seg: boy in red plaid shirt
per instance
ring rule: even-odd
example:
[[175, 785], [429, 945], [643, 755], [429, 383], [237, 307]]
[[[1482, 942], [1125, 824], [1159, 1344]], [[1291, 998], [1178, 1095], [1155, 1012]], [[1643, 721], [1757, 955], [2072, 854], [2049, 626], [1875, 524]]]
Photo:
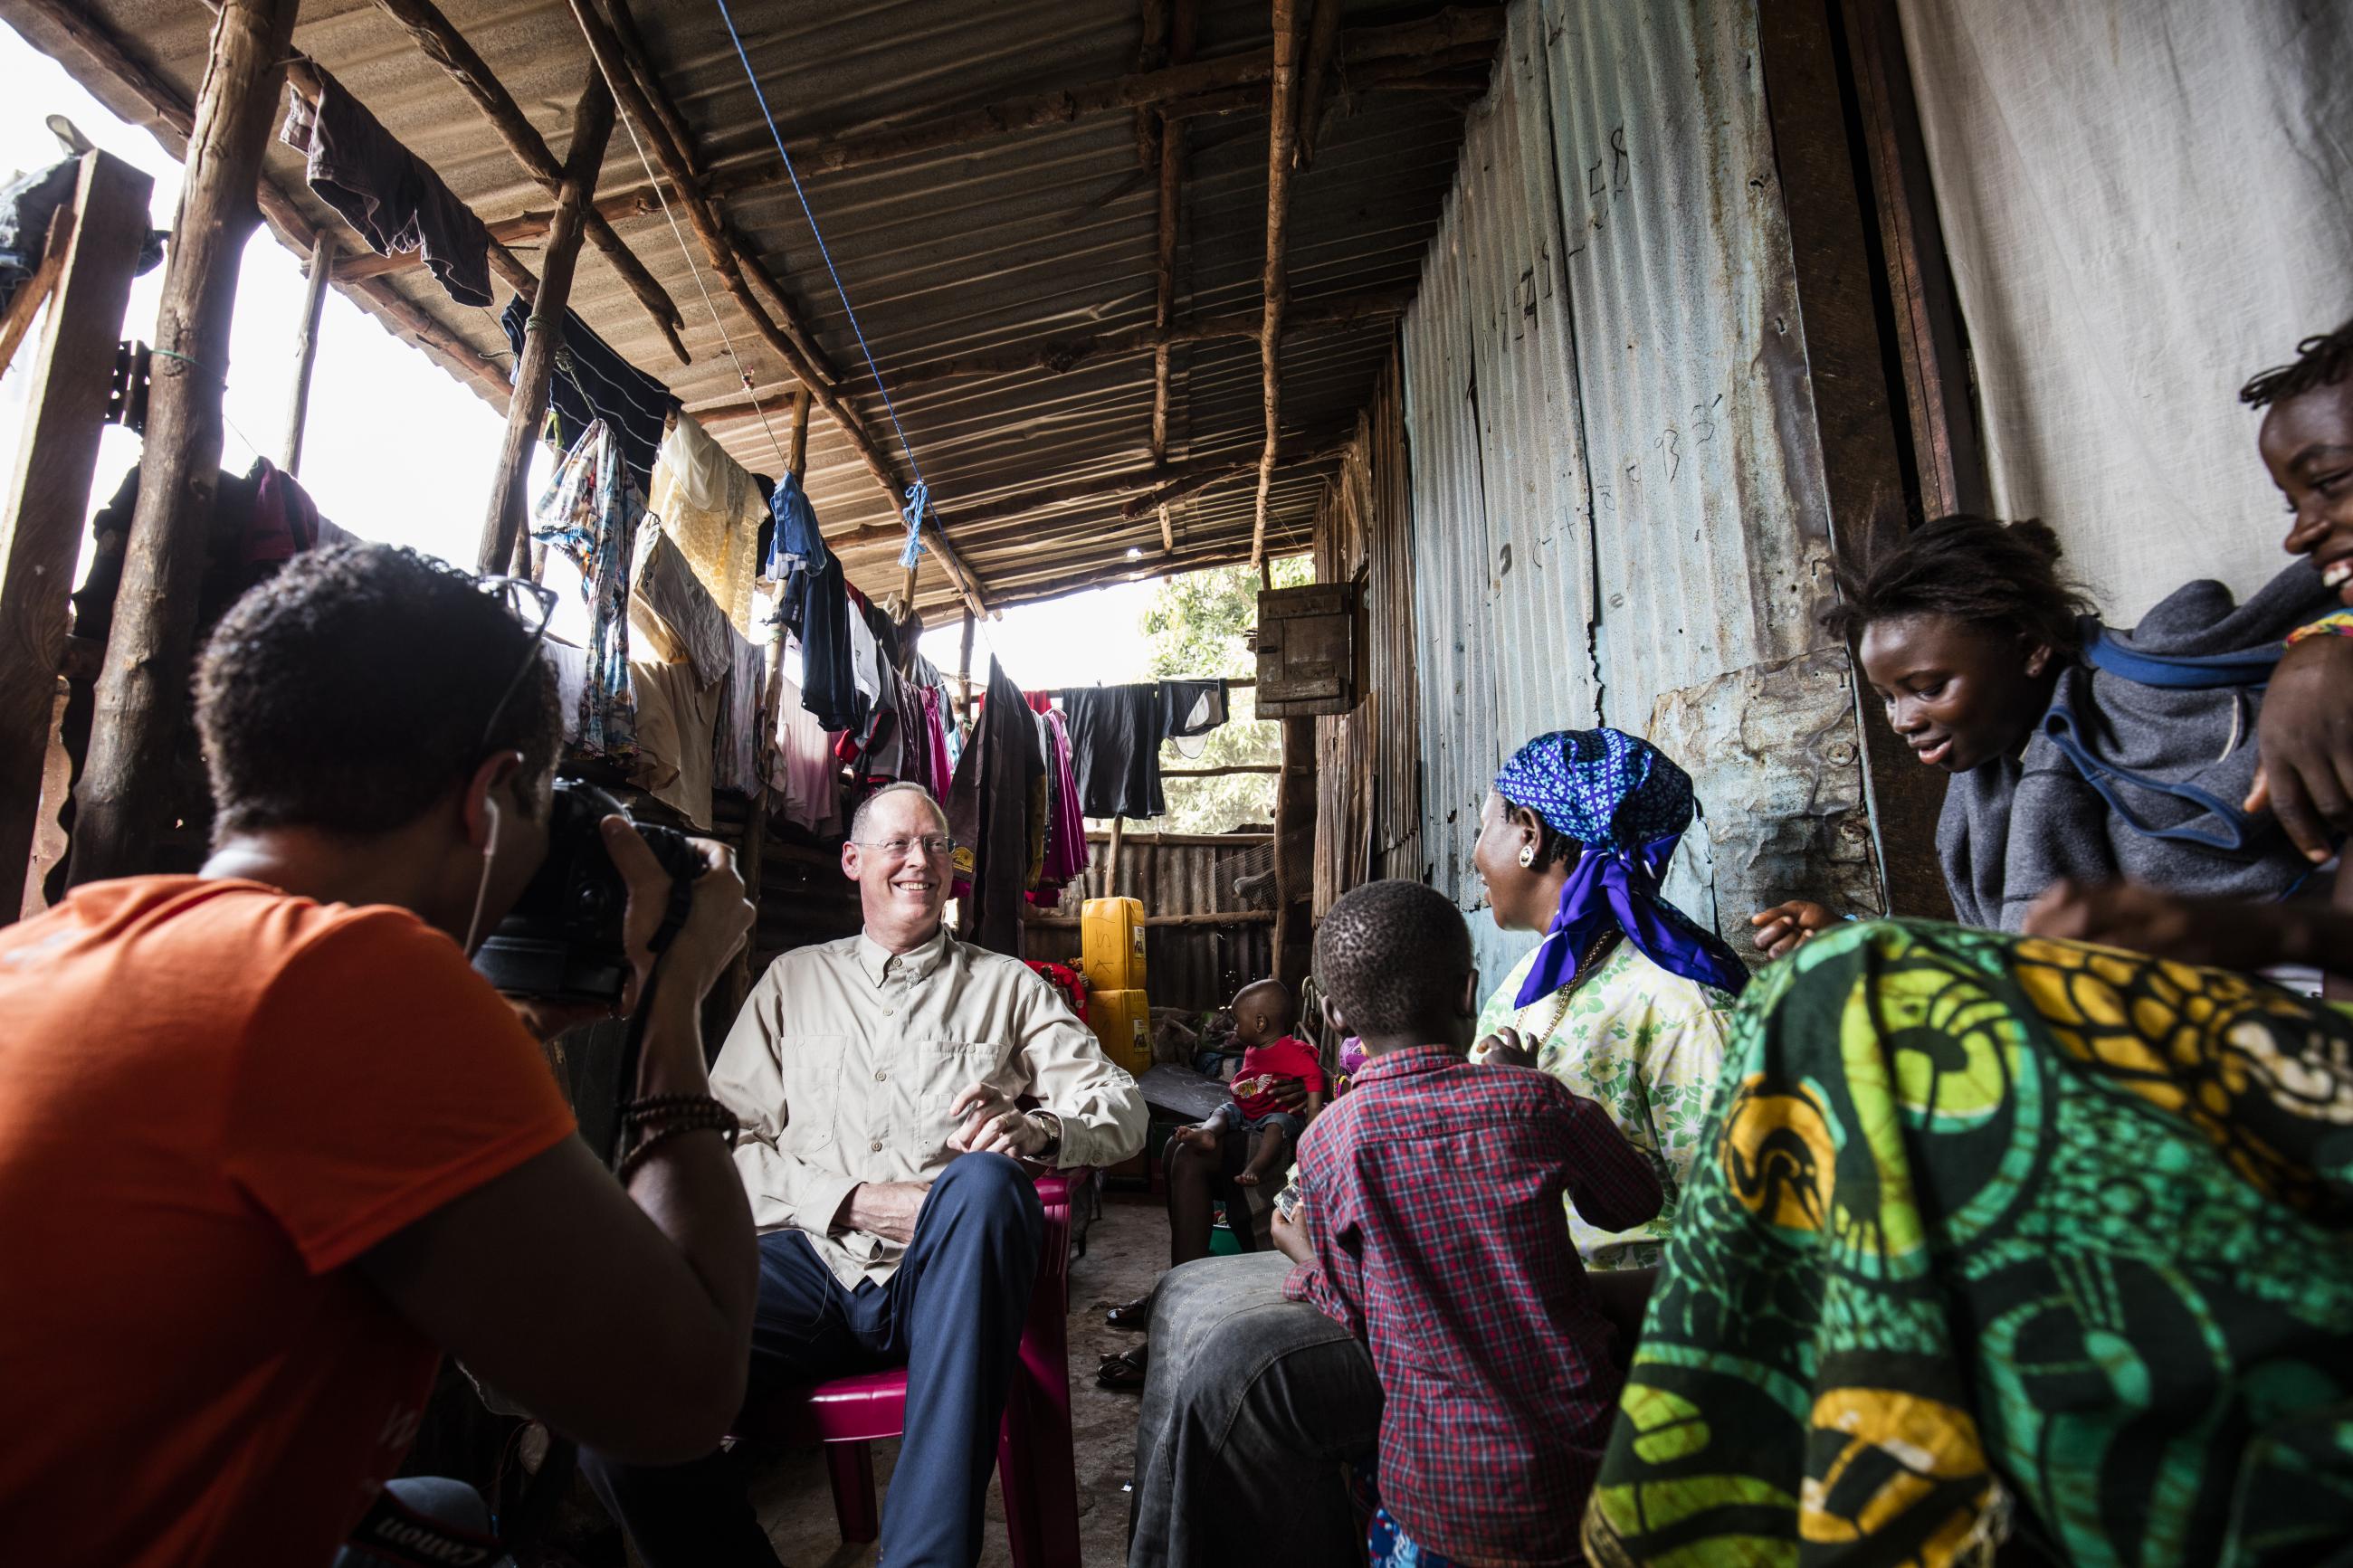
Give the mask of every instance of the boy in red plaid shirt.
[[1298, 1152], [1296, 1217], [1277, 1219], [1273, 1238], [1296, 1265], [1287, 1289], [1365, 1339], [1384, 1390], [1372, 1545], [1375, 1560], [1399, 1565], [1581, 1563], [1577, 1525], [1612, 1422], [1625, 1371], [1618, 1334], [1599, 1308], [1568, 1234], [1564, 1194], [1593, 1223], [1616, 1231], [1649, 1221], [1662, 1202], [1655, 1173], [1599, 1106], [1534, 1069], [1467, 1064], [1479, 1001], [1468, 931], [1450, 900], [1419, 883], [1383, 880], [1355, 890], [1334, 905], [1315, 937], [1314, 965], [1333, 1027], [1361, 1036], [1368, 1058], [1352, 1089], [1310, 1127]]

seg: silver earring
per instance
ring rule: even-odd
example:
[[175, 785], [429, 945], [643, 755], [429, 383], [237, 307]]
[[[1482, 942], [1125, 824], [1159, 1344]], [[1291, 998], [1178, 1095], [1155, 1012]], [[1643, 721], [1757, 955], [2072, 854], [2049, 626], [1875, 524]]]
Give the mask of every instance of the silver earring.
[[1532, 844], [1524, 844], [1517, 857], [1519, 865], [1524, 868], [1532, 868], [1535, 858], [1535, 847]]

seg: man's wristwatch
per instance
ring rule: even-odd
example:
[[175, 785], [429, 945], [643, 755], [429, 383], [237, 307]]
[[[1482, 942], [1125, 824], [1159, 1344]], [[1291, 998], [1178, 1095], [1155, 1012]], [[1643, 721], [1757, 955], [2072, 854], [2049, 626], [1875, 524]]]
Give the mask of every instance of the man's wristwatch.
[[1034, 1110], [1028, 1114], [1044, 1126], [1048, 1139], [1036, 1157], [1046, 1162], [1058, 1158], [1061, 1146], [1063, 1131], [1061, 1120], [1057, 1113], [1042, 1110]]

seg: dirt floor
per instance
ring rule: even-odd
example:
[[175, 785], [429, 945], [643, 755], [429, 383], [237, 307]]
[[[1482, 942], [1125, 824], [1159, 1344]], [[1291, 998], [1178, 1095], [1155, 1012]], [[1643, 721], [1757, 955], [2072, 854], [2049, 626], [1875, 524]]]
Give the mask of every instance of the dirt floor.
[[[1106, 1308], [1146, 1292], [1166, 1267], [1168, 1233], [1162, 1200], [1135, 1193], [1113, 1193], [1087, 1234], [1085, 1256], [1071, 1259], [1070, 1330], [1074, 1452], [1080, 1493], [1082, 1552], [1085, 1568], [1113, 1568], [1124, 1562], [1138, 1395], [1104, 1392], [1095, 1384], [1094, 1371], [1103, 1355], [1134, 1348], [1143, 1336], [1110, 1329], [1103, 1321]], [[818, 1449], [811, 1448], [784, 1456], [753, 1488], [752, 1499], [786, 1568], [866, 1568], [875, 1558], [874, 1545], [849, 1546], [840, 1542], [829, 1489]], [[1011, 1562], [1002, 1530], [1003, 1509], [991, 1484], [990, 1529], [979, 1561], [983, 1568], [1005, 1568]], [[898, 1452], [895, 1441], [875, 1445], [875, 1470], [887, 1510], [889, 1473]]]

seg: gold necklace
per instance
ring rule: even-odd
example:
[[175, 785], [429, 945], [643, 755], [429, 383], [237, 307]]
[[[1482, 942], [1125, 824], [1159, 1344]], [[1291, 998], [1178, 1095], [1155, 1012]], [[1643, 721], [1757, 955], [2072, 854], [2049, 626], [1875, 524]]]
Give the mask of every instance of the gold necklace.
[[1600, 956], [1624, 933], [1615, 927], [1606, 927], [1597, 937], [1581, 957], [1574, 977], [1556, 993], [1558, 1004], [1542, 1034], [1529, 1036], [1525, 1026], [1528, 1007], [1520, 1008], [1514, 1016], [1514, 1026], [1528, 1042], [1532, 1048], [1539, 1051], [1561, 1025], [1575, 995], [1592, 976]]

